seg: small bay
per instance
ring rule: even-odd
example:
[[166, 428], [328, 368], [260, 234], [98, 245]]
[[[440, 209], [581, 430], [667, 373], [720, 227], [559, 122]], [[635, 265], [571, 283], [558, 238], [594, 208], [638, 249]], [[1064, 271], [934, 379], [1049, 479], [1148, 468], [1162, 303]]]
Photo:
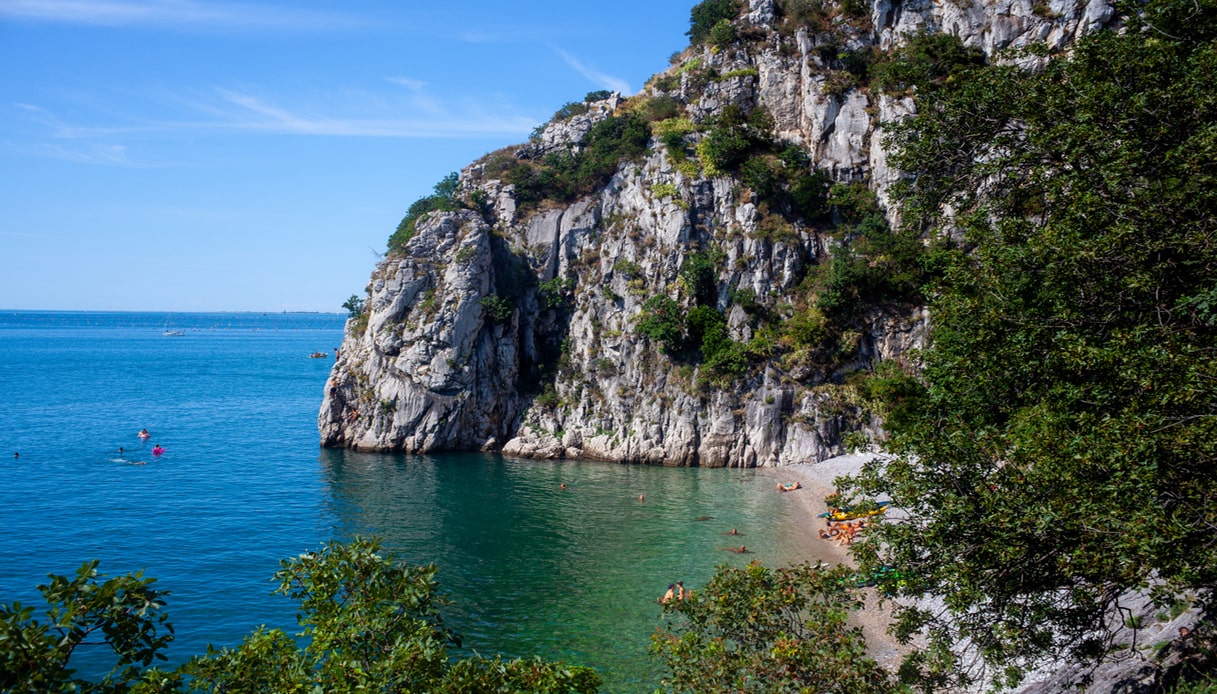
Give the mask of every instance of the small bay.
[[[375, 533], [393, 554], [412, 563], [437, 563], [441, 587], [451, 601], [444, 614], [469, 651], [561, 659], [598, 668], [606, 678], [605, 691], [645, 691], [657, 685], [660, 672], [646, 654], [649, 637], [661, 620], [657, 597], [676, 579], [695, 589], [722, 563], [741, 564], [756, 559], [774, 567], [812, 554], [810, 535], [795, 528], [797, 510], [763, 471], [622, 466], [595, 462], [515, 460], [487, 454], [386, 455], [319, 449], [315, 417], [335, 348], [342, 339], [343, 316], [332, 314], [187, 314], [12, 312], [0, 313], [0, 380], [3, 477], [0, 500], [0, 601], [37, 604], [36, 586], [50, 573], [69, 573], [93, 557], [107, 575], [142, 569], [170, 594], [167, 609], [178, 636], [169, 653], [174, 664], [205, 650], [207, 643], [232, 647], [259, 624], [295, 631], [294, 604], [270, 593], [278, 561], [336, 538]], [[723, 549], [742, 544], [750, 551], [741, 555]], [[135, 437], [142, 427], [152, 432], [147, 442]], [[156, 443], [167, 449], [163, 456], [151, 456]]]

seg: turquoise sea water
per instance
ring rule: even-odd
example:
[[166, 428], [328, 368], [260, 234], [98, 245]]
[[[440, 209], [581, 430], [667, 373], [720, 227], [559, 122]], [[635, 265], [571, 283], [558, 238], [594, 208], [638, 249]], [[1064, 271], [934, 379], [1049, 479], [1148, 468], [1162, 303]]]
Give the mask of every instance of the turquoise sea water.
[[[660, 673], [645, 651], [659, 620], [658, 596], [677, 578], [696, 589], [718, 565], [758, 559], [773, 566], [810, 554], [810, 536], [794, 527], [793, 501], [773, 491], [773, 478], [750, 471], [633, 467], [599, 463], [526, 461], [479, 454], [394, 456], [319, 449], [315, 416], [332, 359], [308, 356], [340, 345], [343, 316], [320, 314], [176, 314], [13, 312], [0, 313], [0, 398], [0, 601], [34, 603], [47, 573], [71, 573], [86, 559], [97, 558], [108, 575], [142, 569], [170, 593], [167, 609], [178, 636], [168, 653], [176, 663], [213, 645], [234, 645], [259, 624], [295, 630], [294, 605], [270, 592], [278, 560], [354, 534], [378, 534], [393, 553], [410, 562], [439, 564], [439, 580], [453, 602], [445, 614], [470, 651], [556, 658], [597, 667], [606, 678], [605, 691], [650, 691]], [[721, 549], [743, 542], [751, 552], [742, 556]], [[143, 427], [153, 434], [145, 443], [135, 435]], [[150, 453], [156, 443], [167, 449], [159, 458]], [[742, 538], [721, 534], [738, 527]]]

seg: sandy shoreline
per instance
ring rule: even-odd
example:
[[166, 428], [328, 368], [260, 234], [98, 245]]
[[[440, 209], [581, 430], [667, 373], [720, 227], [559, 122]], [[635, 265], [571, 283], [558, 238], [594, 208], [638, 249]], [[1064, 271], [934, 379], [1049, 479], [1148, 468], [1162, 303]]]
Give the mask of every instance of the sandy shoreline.
[[[758, 469], [774, 479], [776, 483], [797, 481], [802, 489], [784, 493], [800, 510], [796, 515], [799, 530], [814, 535], [825, 524], [819, 515], [827, 510], [823, 499], [837, 490], [833, 481], [839, 477], [857, 473], [865, 462], [873, 458], [869, 453], [841, 456], [816, 463]], [[869, 589], [865, 591], [866, 607], [854, 614], [851, 622], [862, 628], [872, 655], [880, 664], [890, 668], [897, 666], [905, 650], [886, 630], [890, 622], [890, 604], [879, 607], [875, 590]], [[846, 549], [826, 540], [815, 543], [812, 555], [804, 558], [812, 562], [819, 560], [829, 564], [852, 563]]]

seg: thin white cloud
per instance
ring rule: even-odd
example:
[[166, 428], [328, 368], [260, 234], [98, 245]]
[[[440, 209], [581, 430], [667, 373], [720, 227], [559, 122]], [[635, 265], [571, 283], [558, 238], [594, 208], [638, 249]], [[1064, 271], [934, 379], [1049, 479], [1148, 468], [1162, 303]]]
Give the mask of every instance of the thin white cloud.
[[[174, 97], [165, 102], [173, 105], [173, 114], [114, 123], [89, 124], [69, 123], [47, 108], [25, 102], [13, 105], [34, 128], [20, 143], [0, 144], [1, 148], [27, 155], [64, 160], [85, 164], [131, 167], [161, 167], [169, 164], [148, 162], [147, 153], [160, 151], [156, 143], [189, 137], [228, 134], [379, 138], [468, 138], [518, 136], [531, 132], [538, 120], [513, 113], [513, 109], [479, 99], [448, 105], [420, 92], [401, 95], [387, 101], [374, 94], [361, 99], [330, 99], [314, 109], [296, 104], [285, 106], [274, 100], [247, 90], [215, 89], [186, 99]], [[335, 112], [333, 108], [345, 108], [346, 112]], [[144, 153], [133, 157], [132, 150]]]
[[629, 95], [633, 93], [629, 84], [624, 80], [598, 71], [585, 65], [575, 57], [555, 45], [550, 44], [551, 48], [558, 54], [567, 65], [596, 85], [609, 90], [619, 92], [623, 95]]
[[500, 26], [473, 28], [464, 28], [457, 32], [448, 35], [466, 43], [481, 44], [534, 42], [543, 40], [547, 37], [551, 37], [556, 33], [566, 34], [570, 32], [554, 27], [521, 26], [501, 25]]
[[0, 0], [0, 18], [19, 20], [115, 27], [126, 26], [164, 26], [184, 28], [277, 29], [320, 30], [355, 26], [362, 23], [351, 16], [330, 12], [303, 10], [285, 6], [231, 3], [204, 3], [191, 0]]
[[435, 118], [442, 118], [448, 115], [447, 110], [439, 100], [427, 93], [426, 88], [429, 84], [421, 80], [404, 77], [388, 77], [387, 82], [404, 87], [409, 91], [408, 110], [429, 115]]
[[527, 133], [535, 126], [535, 120], [521, 116], [506, 116], [475, 111], [452, 115], [445, 111], [436, 116], [437, 107], [424, 109], [431, 117], [400, 118], [340, 117], [298, 114], [254, 96], [226, 90], [218, 90], [223, 99], [240, 108], [239, 112], [215, 123], [216, 128], [268, 133], [360, 137], [418, 138], [431, 137], [471, 137]]
[[147, 166], [134, 161], [129, 157], [127, 147], [123, 145], [98, 143], [44, 143], [31, 147], [29, 152], [37, 156], [93, 165], [114, 166], [130, 168], [143, 168]]
[[426, 87], [428, 83], [421, 80], [405, 77], [395, 76], [397, 77], [387, 77], [386, 79], [388, 82], [402, 86], [414, 91], [421, 91]]

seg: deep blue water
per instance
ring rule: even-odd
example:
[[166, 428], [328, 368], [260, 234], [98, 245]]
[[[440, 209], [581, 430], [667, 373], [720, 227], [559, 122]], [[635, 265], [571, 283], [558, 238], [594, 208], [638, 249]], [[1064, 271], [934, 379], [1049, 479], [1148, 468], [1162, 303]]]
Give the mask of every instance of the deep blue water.
[[[647, 640], [658, 623], [657, 596], [677, 577], [694, 587], [711, 575], [715, 565], [757, 559], [776, 565], [809, 554], [809, 540], [793, 526], [791, 501], [772, 491], [772, 478], [748, 471], [634, 467], [595, 463], [521, 461], [486, 455], [390, 456], [319, 449], [315, 417], [345, 318], [328, 314], [184, 314], [19, 312], [0, 313], [0, 476], [0, 602], [38, 603], [35, 587], [50, 573], [70, 574], [86, 559], [98, 558], [107, 576], [142, 569], [170, 593], [167, 609], [178, 635], [168, 654], [174, 664], [205, 650], [207, 643], [229, 647], [262, 623], [295, 632], [294, 605], [270, 592], [278, 561], [334, 538], [377, 533], [397, 556], [412, 562], [437, 562], [440, 582], [453, 601], [446, 614], [468, 649], [511, 656], [540, 655], [598, 667], [606, 677], [606, 691], [647, 691], [658, 682], [659, 671], [646, 655]], [[753, 553], [741, 556], [721, 550], [744, 541]], [[135, 435], [143, 427], [153, 434], [145, 443]], [[150, 453], [156, 443], [167, 449], [159, 458]], [[736, 526], [743, 538], [721, 535]]]

